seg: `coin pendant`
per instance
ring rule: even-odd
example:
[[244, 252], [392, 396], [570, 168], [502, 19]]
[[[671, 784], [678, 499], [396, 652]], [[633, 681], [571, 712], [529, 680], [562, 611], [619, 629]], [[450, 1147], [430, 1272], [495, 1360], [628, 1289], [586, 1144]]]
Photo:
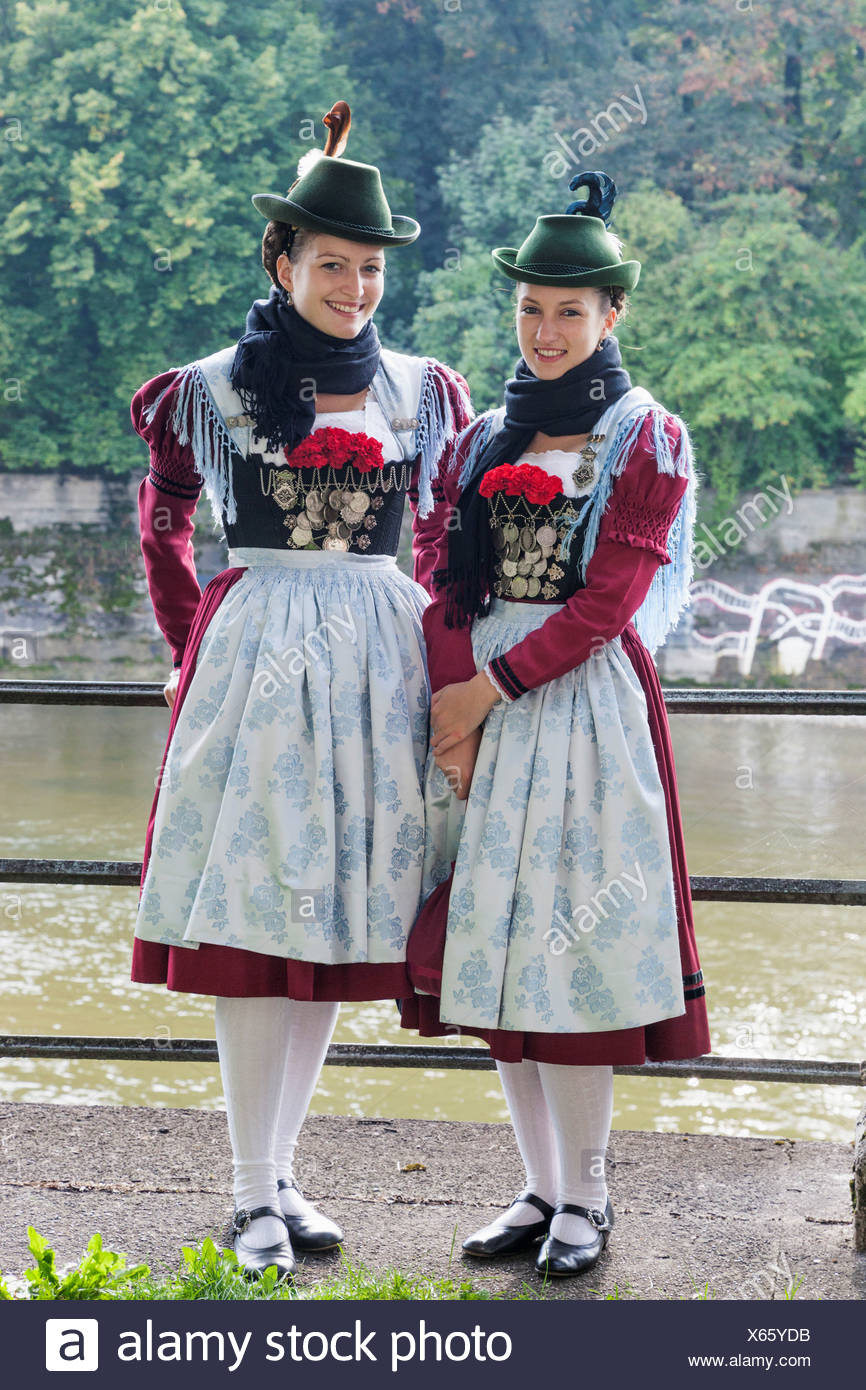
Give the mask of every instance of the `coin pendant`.
[[516, 563], [509, 559], [504, 559], [501, 564], [502, 572], [505, 576], [510, 578], [516, 576], [518, 572], [518, 567]]
[[531, 564], [535, 564], [541, 557], [542, 553], [540, 548], [535, 548], [530, 550], [527, 550], [523, 558], [527, 560]]
[[547, 563], [546, 559], [542, 559], [532, 566], [532, 576], [539, 576], [545, 574], [547, 567]]
[[557, 538], [557, 534], [555, 528], [549, 525], [544, 525], [537, 530], [536, 534], [537, 542], [542, 548], [554, 546]]
[[367, 494], [358, 491], [351, 496], [349, 504], [350, 508], [357, 514], [361, 516], [366, 513], [370, 506], [370, 499]]
[[520, 533], [519, 529], [513, 522], [509, 522], [502, 528], [506, 543], [510, 545], [518, 541]]
[[323, 543], [323, 549], [328, 550], [348, 551], [348, 546], [346, 540], [336, 536], [328, 536]]
[[324, 513], [324, 518], [326, 522], [331, 523], [335, 522], [340, 516], [340, 510], [329, 503], [325, 508]]
[[518, 540], [514, 540], [507, 544], [505, 553], [508, 559], [516, 561], [520, 558], [521, 552], [520, 545]]
[[306, 504], [308, 509], [312, 508], [313, 510], [318, 511], [323, 510], [324, 504], [324, 500], [321, 492], [314, 489], [307, 494]]
[[526, 559], [522, 558], [517, 563], [517, 574], [525, 577], [531, 572], [532, 566]]
[[493, 544], [496, 551], [501, 551], [505, 549], [506, 543], [503, 527], [496, 527], [493, 532]]
[[527, 526], [522, 529], [520, 536], [520, 542], [523, 549], [527, 551], [532, 550], [536, 544], [536, 538], [534, 528]]
[[291, 533], [291, 541], [293, 545], [300, 547], [306, 546], [311, 541], [311, 533], [308, 529], [296, 526]]
[[527, 579], [519, 575], [512, 580], [510, 588], [513, 595], [518, 598], [522, 598], [526, 595], [528, 586]]
[[338, 537], [347, 540], [351, 537], [351, 528], [342, 520], [337, 524], [336, 533]]
[[533, 576], [528, 578], [527, 583], [527, 597], [534, 598], [539, 594], [541, 587], [540, 580]]
[[342, 490], [334, 488], [330, 491], [327, 498], [328, 504], [333, 508], [338, 510], [342, 504]]

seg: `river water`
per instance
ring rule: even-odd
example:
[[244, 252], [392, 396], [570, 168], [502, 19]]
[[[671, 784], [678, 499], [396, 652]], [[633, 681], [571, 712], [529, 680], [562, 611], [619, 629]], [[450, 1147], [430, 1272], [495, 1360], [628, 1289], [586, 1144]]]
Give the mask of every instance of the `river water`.
[[[690, 873], [864, 878], [864, 825], [866, 821], [865, 720], [850, 717], [676, 716], [672, 722]], [[863, 908], [697, 903], [696, 922], [708, 995], [714, 1052], [744, 1057], [779, 1056], [851, 1060], [866, 1055], [866, 912]], [[0, 734], [4, 794], [0, 811], [0, 854], [7, 857], [138, 859], [167, 729], [168, 711], [5, 706]], [[128, 982], [136, 889], [0, 885], [0, 984], [5, 1032], [213, 1037], [212, 1000]], [[619, 1078], [616, 1083], [615, 1127], [850, 1141], [864, 1095], [863, 1088]], [[223, 1103], [216, 1065], [0, 1059], [0, 1093], [4, 1099], [145, 1105], [218, 1107]], [[326, 1067], [311, 1108], [318, 1113], [496, 1120], [508, 1118], [495, 1074]], [[410, 1043], [415, 1035], [400, 1032], [393, 1003], [342, 1005], [336, 1041]]]

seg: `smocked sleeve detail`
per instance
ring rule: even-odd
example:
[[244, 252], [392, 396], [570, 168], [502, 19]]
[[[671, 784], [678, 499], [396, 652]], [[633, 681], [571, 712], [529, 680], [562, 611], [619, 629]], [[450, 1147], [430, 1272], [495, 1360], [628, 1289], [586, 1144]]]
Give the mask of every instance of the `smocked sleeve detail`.
[[[657, 557], [663, 565], [672, 562], [667, 547], [667, 539], [688, 485], [688, 478], [678, 473], [667, 473], [659, 470], [652, 444], [652, 420], [648, 417], [640, 432], [621, 476], [616, 479], [608, 506], [601, 521], [599, 540], [612, 541], [649, 551]], [[681, 434], [679, 423], [671, 416], [665, 416], [664, 427], [675, 458], [680, 444]]]

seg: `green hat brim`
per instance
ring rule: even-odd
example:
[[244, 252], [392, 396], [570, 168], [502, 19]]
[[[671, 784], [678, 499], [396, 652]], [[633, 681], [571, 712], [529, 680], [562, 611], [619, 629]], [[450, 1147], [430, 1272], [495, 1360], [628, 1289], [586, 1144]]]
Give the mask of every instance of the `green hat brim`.
[[361, 243], [381, 245], [407, 245], [415, 241], [420, 233], [420, 224], [411, 217], [392, 215], [393, 232], [383, 228], [367, 227], [315, 215], [288, 198], [273, 194], [252, 194], [252, 201], [258, 212], [270, 220], [280, 221], [307, 230], [328, 233]]
[[632, 291], [638, 283], [641, 265], [638, 261], [617, 262], [608, 266], [582, 271], [555, 272], [551, 270], [533, 271], [516, 266], [517, 248], [498, 247], [490, 253], [498, 269], [512, 280], [536, 284], [547, 284], [565, 287], [605, 287], [613, 285], [620, 286], [628, 292]]

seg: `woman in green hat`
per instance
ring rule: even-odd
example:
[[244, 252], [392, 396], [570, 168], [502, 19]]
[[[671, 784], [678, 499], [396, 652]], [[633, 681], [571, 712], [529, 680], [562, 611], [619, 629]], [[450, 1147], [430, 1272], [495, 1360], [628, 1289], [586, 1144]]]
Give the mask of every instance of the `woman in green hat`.
[[[342, 1001], [406, 997], [405, 946], [420, 894], [429, 696], [421, 625], [434, 543], [443, 520], [437, 468], [472, 413], [464, 380], [439, 363], [381, 348], [372, 317], [383, 293], [385, 250], [414, 242], [419, 224], [390, 212], [377, 168], [341, 158], [350, 118], [344, 102], [324, 117], [330, 133], [324, 155], [306, 156], [288, 196], [256, 194], [252, 203], [268, 219], [261, 258], [273, 284], [268, 299], [254, 302], [239, 342], [145, 384], [132, 400], [132, 422], [151, 448], [151, 469], [139, 492], [143, 552], [156, 618], [174, 653], [175, 673], [165, 691], [172, 710], [166, 754], [148, 829], [131, 978], [216, 997], [215, 1025], [234, 1160], [233, 1249], [250, 1275], [274, 1263], [284, 1275], [295, 1271], [294, 1251], [333, 1248], [343, 1233], [304, 1199], [293, 1180], [293, 1152]], [[203, 486], [229, 545], [228, 566], [200, 595], [191, 547], [192, 515]], [[396, 568], [398, 537], [407, 493], [414, 513], [414, 580]]]
[[541, 216], [521, 247], [494, 250], [496, 266], [517, 283], [517, 336], [522, 355], [501, 409], [483, 415], [461, 435], [450, 487], [457, 519], [439, 545], [434, 601], [423, 614], [432, 688], [424, 905], [409, 942], [409, 969], [417, 995], [402, 1005], [402, 1023], [427, 1035], [465, 1032], [486, 1039], [495, 1058], [526, 1169], [526, 1187], [502, 1216], [463, 1242], [467, 1254], [487, 1258], [529, 1247], [544, 1238], [535, 1266], [542, 1275], [577, 1275], [597, 1262], [613, 1222], [603, 1169], [612, 1113], [612, 1066], [703, 1054], [709, 1047], [704, 991], [697, 955], [671, 742], [657, 673], [651, 657], [689, 600], [696, 481], [687, 429], [624, 372], [614, 328], [641, 270], [606, 227], [616, 187], [604, 173], [581, 173], [570, 186], [589, 190], [562, 215]]

